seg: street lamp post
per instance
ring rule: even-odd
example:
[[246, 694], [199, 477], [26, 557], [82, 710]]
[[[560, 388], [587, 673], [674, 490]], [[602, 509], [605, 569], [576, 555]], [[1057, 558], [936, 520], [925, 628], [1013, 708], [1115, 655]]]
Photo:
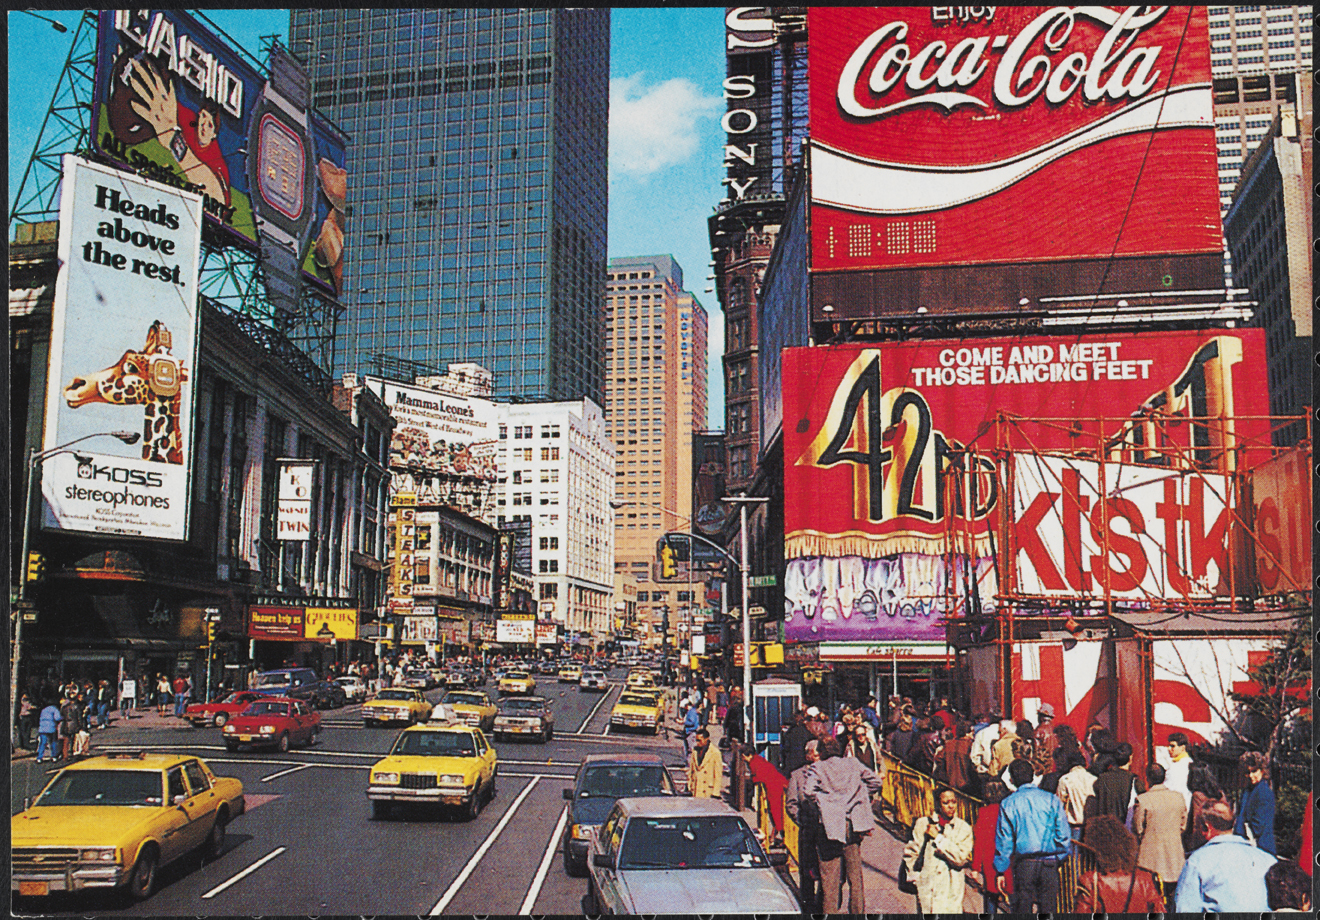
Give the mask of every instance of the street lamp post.
[[769, 497], [750, 497], [745, 494], [741, 496], [724, 498], [723, 501], [737, 503], [740, 511], [740, 546], [741, 563], [740, 567], [741, 587], [742, 638], [744, 654], [743, 677], [743, 727], [745, 743], [750, 747], [753, 743], [754, 738], [751, 721], [752, 706], [751, 693], [751, 658], [750, 635], [749, 572], [747, 522], [747, 505], [751, 503], [762, 504], [769, 501]]
[[[37, 470], [46, 459], [65, 452], [75, 444], [96, 437], [107, 436], [114, 437], [126, 444], [136, 443], [140, 436], [139, 432], [114, 431], [92, 433], [44, 451], [31, 450], [29, 454], [23, 523], [23, 530], [18, 599], [11, 665], [11, 691], [14, 699], [20, 698], [19, 678], [23, 625], [23, 618], [27, 608], [27, 592], [32, 510]], [[16, 707], [11, 707], [11, 738], [17, 746]]]

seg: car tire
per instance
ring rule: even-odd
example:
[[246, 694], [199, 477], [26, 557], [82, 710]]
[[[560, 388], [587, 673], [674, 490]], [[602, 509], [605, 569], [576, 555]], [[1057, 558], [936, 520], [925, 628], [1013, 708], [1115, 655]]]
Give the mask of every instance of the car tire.
[[586, 893], [583, 898], [580, 905], [585, 916], [600, 916], [600, 911], [599, 902], [592, 886], [589, 882]]
[[240, 746], [237, 742], [225, 742], [225, 746], [228, 752], [233, 753], [238, 753]]
[[228, 821], [228, 811], [222, 807], [217, 812], [214, 824], [205, 842], [203, 855], [208, 858], [214, 858], [222, 853], [226, 837], [226, 828]]
[[284, 732], [280, 736], [277, 742], [277, 747], [280, 753], [288, 753], [290, 746], [290, 741], [288, 732]]
[[480, 813], [482, 806], [482, 791], [479, 787], [473, 794], [465, 808], [464, 816], [467, 821], [473, 821], [477, 819]]
[[492, 777], [489, 784], [488, 801], [494, 801], [497, 794], [497, 778], [498, 774], [497, 769], [492, 773]]
[[143, 850], [134, 866], [126, 887], [127, 892], [132, 899], [136, 901], [144, 900], [150, 896], [154, 890], [159, 862], [159, 853], [153, 845], [148, 845]]
[[371, 801], [372, 807], [371, 821], [389, 820], [391, 814], [391, 803], [387, 801], [375, 800]]
[[375, 727], [375, 721], [371, 719], [363, 719], [364, 728], [370, 729]]
[[553, 725], [547, 729], [546, 734], [546, 741], [552, 740], [554, 735], [554, 729]]
[[215, 727], [222, 728], [227, 722], [229, 717], [227, 713], [221, 712], [217, 712], [213, 718], [212, 722]]

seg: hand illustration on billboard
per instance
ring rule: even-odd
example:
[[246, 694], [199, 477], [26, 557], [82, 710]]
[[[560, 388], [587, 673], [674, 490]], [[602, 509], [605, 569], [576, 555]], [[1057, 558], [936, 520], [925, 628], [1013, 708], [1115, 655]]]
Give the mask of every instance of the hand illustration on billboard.
[[336, 294], [342, 291], [344, 233], [346, 206], [347, 170], [322, 157], [317, 166], [319, 181], [322, 192], [332, 207], [324, 221], [315, 244], [315, 261], [319, 267], [329, 271]]
[[143, 460], [176, 464], [183, 464], [180, 418], [181, 389], [189, 374], [181, 360], [172, 354], [172, 337], [168, 328], [158, 319], [151, 326], [141, 350], [128, 349], [117, 362], [99, 371], [73, 378], [63, 391], [64, 398], [71, 409], [94, 403], [117, 405], [143, 405], [144, 411]]
[[218, 107], [211, 103], [204, 104], [196, 112], [178, 103], [173, 83], [160, 75], [154, 64], [140, 54], [132, 59], [125, 74], [128, 84], [137, 97], [129, 105], [149, 125], [157, 140], [179, 165], [189, 182], [197, 186], [209, 197], [228, 206], [231, 202], [228, 168], [217, 142], [218, 130]]

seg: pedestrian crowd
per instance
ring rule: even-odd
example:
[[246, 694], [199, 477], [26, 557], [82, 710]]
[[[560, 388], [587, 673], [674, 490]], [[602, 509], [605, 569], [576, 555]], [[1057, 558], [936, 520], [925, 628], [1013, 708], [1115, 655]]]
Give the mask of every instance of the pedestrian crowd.
[[[816, 706], [805, 706], [783, 725], [778, 768], [757, 754], [745, 757], [753, 782], [766, 786], [772, 823], [782, 834], [785, 813], [797, 824], [799, 878], [804, 911], [811, 913], [866, 912], [859, 843], [875, 828], [871, 801], [880, 789], [885, 762], [879, 751], [932, 778], [936, 789], [933, 814], [917, 818], [896, 871], [900, 888], [915, 895], [921, 913], [963, 912], [967, 872], [980, 876], [985, 914], [1057, 912], [1063, 863], [1079, 849], [1089, 855], [1075, 893], [1076, 913], [1251, 912], [1291, 910], [1309, 909], [1309, 863], [1278, 858], [1275, 837], [1275, 799], [1265, 755], [1248, 751], [1238, 760], [1245, 786], [1236, 809], [1207, 763], [1194, 759], [1184, 732], [1170, 732], [1159, 763], [1133, 764], [1133, 747], [1096, 722], [1083, 732], [1055, 720], [1052, 706], [1041, 704], [1035, 719], [1012, 720], [990, 711], [969, 719], [941, 700], [927, 708], [895, 696], [883, 710], [872, 696], [857, 706], [839, 706], [832, 719]], [[981, 800], [973, 826], [959, 816], [959, 794]], [[782, 811], [774, 806], [782, 788]]]

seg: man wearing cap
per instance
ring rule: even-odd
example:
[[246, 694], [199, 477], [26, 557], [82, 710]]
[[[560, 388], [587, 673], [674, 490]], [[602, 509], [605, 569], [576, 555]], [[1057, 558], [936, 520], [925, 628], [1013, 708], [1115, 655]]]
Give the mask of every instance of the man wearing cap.
[[1039, 706], [1037, 712], [1038, 723], [1033, 738], [1038, 750], [1042, 751], [1044, 760], [1050, 759], [1058, 745], [1058, 741], [1054, 733], [1054, 726], [1055, 710], [1051, 704], [1042, 702]]
[[1211, 802], [1206, 805], [1201, 814], [1200, 832], [1206, 842], [1189, 856], [1178, 879], [1173, 910], [1177, 913], [1201, 914], [1207, 911], [1213, 913], [1264, 913], [1270, 910], [1264, 875], [1276, 861], [1275, 857], [1234, 833], [1235, 818], [1231, 806], [1223, 802]]

